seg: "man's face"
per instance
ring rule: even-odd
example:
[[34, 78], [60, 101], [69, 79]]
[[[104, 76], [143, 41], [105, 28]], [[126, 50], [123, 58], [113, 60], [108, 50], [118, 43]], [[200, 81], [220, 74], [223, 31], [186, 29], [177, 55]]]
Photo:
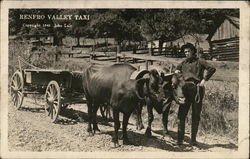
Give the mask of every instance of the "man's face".
[[185, 48], [184, 51], [186, 57], [189, 58], [193, 57], [194, 55], [194, 51], [189, 48]]

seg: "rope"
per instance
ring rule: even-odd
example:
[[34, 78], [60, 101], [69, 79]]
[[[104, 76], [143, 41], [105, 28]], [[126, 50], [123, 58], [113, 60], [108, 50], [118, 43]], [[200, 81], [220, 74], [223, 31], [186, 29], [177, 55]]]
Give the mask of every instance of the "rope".
[[198, 103], [200, 102], [200, 86], [196, 86], [197, 88], [197, 90], [195, 98], [195, 102]]
[[195, 102], [198, 103], [201, 101], [200, 92], [200, 86], [195, 84], [193, 81], [186, 81], [186, 83], [191, 83], [195, 85], [197, 90], [195, 97]]

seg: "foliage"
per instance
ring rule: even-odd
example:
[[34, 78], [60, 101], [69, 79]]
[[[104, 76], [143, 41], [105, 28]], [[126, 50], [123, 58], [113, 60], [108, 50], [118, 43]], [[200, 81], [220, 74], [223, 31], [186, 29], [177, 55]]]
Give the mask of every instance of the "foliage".
[[[20, 35], [38, 33], [53, 33], [56, 38], [56, 45], [61, 45], [61, 40], [64, 36], [69, 35], [77, 37], [79, 46], [79, 38], [84, 37], [101, 38], [99, 37], [110, 38], [115, 38], [119, 44], [124, 40], [141, 41], [145, 39], [150, 40], [161, 39], [162, 41], [175, 39], [187, 34], [202, 33], [208, 33], [214, 30], [219, 23], [227, 16], [234, 16], [239, 17], [239, 9], [11, 9], [9, 14], [9, 30], [10, 35], [15, 35], [19, 33]], [[63, 20], [52, 20], [46, 19], [41, 21], [28, 19], [24, 20], [20, 20], [20, 14], [59, 14], [63, 15], [70, 14], [74, 15], [79, 14], [86, 14], [90, 15], [90, 20], [86, 21], [81, 21], [73, 20], [69, 21]], [[25, 23], [40, 23], [59, 24], [66, 23], [72, 26], [69, 28], [63, 27], [55, 28], [51, 27], [46, 29], [42, 28], [30, 29], [22, 25]]]

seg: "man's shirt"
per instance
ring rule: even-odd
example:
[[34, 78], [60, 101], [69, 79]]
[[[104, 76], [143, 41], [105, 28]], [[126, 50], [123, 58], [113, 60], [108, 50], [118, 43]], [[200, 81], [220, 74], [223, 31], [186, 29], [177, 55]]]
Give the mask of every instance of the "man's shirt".
[[177, 70], [179, 70], [181, 71], [183, 76], [185, 80], [194, 80], [197, 82], [201, 82], [202, 79], [206, 80], [206, 81], [210, 79], [211, 76], [215, 73], [216, 69], [209, 64], [204, 60], [203, 59], [199, 59], [195, 57], [196, 58], [188, 58], [186, 59], [177, 66]]

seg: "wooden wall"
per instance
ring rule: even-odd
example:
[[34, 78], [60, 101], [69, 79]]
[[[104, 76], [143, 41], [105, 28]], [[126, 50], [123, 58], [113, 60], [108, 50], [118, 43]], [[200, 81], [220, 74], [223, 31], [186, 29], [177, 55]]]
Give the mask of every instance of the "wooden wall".
[[228, 19], [225, 19], [223, 23], [219, 26], [211, 39], [211, 41], [215, 41], [224, 39], [228, 39], [236, 37], [239, 37], [239, 30], [236, 26], [231, 23], [230, 22]]

